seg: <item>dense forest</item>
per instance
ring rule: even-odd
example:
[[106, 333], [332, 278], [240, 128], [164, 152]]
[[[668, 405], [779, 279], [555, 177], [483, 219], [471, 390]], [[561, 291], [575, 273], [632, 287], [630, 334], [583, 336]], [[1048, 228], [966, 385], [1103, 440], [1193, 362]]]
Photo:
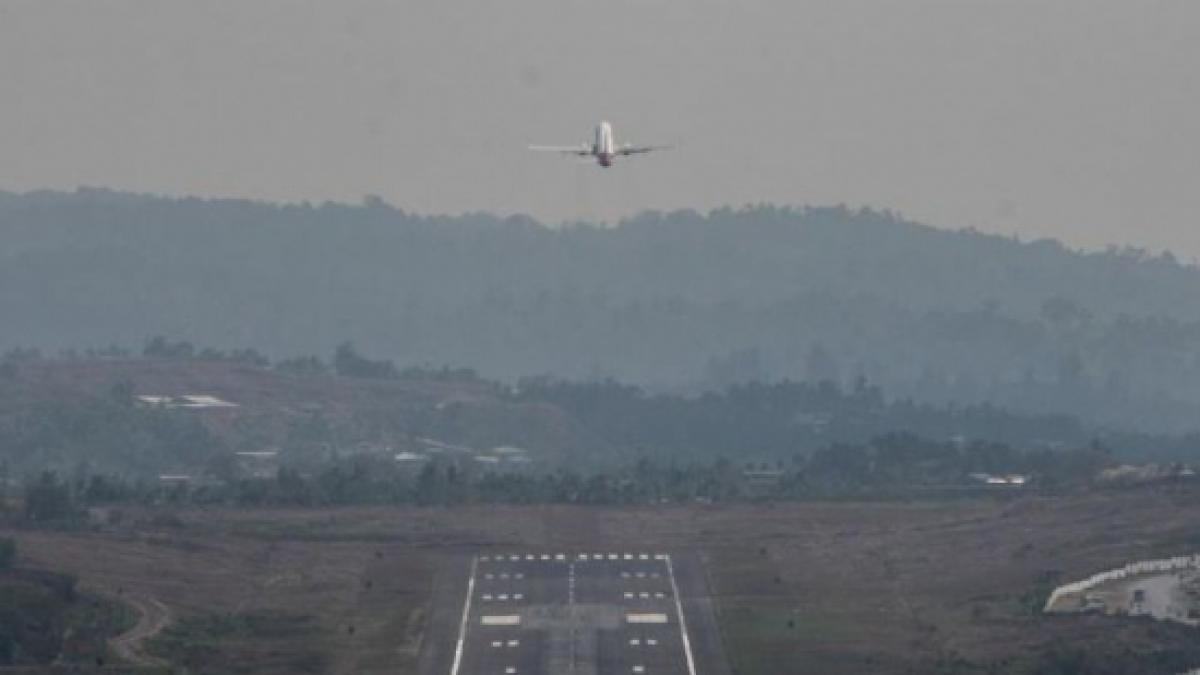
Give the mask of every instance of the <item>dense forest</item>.
[[107, 638], [129, 627], [129, 613], [113, 602], [80, 592], [73, 577], [45, 571], [17, 568], [16, 563], [17, 546], [13, 539], [0, 536], [0, 666], [47, 666], [52, 663], [67, 667], [73, 666], [90, 670], [103, 668], [110, 657]]
[[[449, 465], [494, 468], [501, 473], [549, 474], [565, 469], [583, 475], [618, 472], [647, 461], [663, 465], [800, 466], [834, 455], [858, 456], [853, 448], [872, 447], [881, 439], [902, 439], [904, 462], [946, 461], [938, 476], [960, 482], [970, 471], [1027, 472], [1032, 469], [1022, 457], [1038, 457], [1040, 474], [1062, 454], [1081, 449], [1104, 449], [1105, 466], [1120, 462], [1192, 462], [1200, 445], [1200, 434], [1172, 435], [1100, 428], [1067, 415], [1016, 413], [991, 404], [939, 405], [892, 398], [862, 378], [845, 387], [833, 382], [750, 382], [696, 394], [658, 393], [614, 381], [570, 381], [547, 377], [522, 378], [512, 387], [461, 369], [401, 369], [392, 361], [365, 356], [346, 342], [327, 360], [314, 356], [271, 361], [254, 349], [223, 351], [153, 337], [138, 355], [112, 350], [52, 359], [27, 351], [0, 353], [0, 503], [5, 484], [35, 479], [47, 469], [81, 480], [88, 474], [154, 481], [162, 474], [185, 474], [197, 480], [230, 483], [247, 474], [239, 457], [268, 450], [272, 469], [285, 468], [311, 476], [349, 463], [394, 465], [397, 451], [428, 459], [447, 458]], [[216, 410], [147, 403], [140, 394], [162, 391], [165, 382], [206, 390], [215, 385], [241, 403]], [[970, 448], [1004, 448], [987, 466], [961, 459]], [[487, 464], [503, 449], [522, 453], [523, 463]], [[859, 475], [855, 485], [871, 482]]]
[[95, 190], [0, 195], [0, 348], [38, 346], [48, 351], [108, 344], [134, 345], [158, 333], [228, 349], [252, 344], [268, 355], [327, 354], [346, 338], [400, 365], [460, 365], [508, 382], [536, 373], [574, 379], [615, 379], [657, 391], [698, 392], [753, 381], [831, 381], [848, 387], [862, 377], [896, 398], [939, 404], [993, 403], [1016, 411], [1066, 414], [1116, 427], [1175, 432], [1194, 429], [1200, 394], [1200, 268], [1131, 248], [1083, 254], [1057, 243], [930, 228], [886, 212], [832, 208], [747, 207], [710, 212], [646, 213], [610, 227], [579, 223], [550, 228], [523, 217], [412, 215], [370, 197], [360, 205], [278, 205], [232, 200], [168, 199]]

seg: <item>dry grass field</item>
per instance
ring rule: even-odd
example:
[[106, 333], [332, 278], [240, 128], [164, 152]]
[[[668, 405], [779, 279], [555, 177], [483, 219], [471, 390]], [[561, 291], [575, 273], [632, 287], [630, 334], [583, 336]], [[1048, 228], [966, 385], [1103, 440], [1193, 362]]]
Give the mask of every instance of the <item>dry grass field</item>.
[[1200, 663], [1194, 630], [1140, 619], [1041, 616], [1035, 611], [1053, 579], [1069, 579], [1136, 559], [1200, 549], [1200, 495], [1185, 490], [1140, 490], [1069, 497], [927, 503], [805, 503], [750, 506], [668, 506], [656, 508], [470, 507], [449, 509], [225, 510], [129, 511], [121, 525], [86, 533], [15, 531], [24, 564], [77, 574], [84, 586], [124, 598], [132, 604], [161, 603], [170, 617], [164, 629], [133, 647], [150, 659], [167, 659], [195, 673], [355, 673], [414, 672], [431, 591], [447, 560], [470, 552], [519, 548], [693, 550], [705, 560], [728, 651], [738, 673], [936, 673], [1175, 672]]

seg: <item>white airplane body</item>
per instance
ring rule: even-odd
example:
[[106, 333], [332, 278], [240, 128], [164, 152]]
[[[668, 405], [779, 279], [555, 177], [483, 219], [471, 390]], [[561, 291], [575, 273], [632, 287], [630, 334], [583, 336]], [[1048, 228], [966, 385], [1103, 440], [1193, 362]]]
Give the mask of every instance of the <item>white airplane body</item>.
[[609, 122], [603, 121], [595, 127], [593, 142], [586, 141], [576, 146], [530, 146], [530, 150], [555, 152], [574, 155], [581, 157], [593, 157], [601, 167], [611, 167], [616, 157], [647, 153], [652, 151], [669, 149], [670, 146], [636, 146], [631, 144], [617, 145], [614, 136], [612, 126]]

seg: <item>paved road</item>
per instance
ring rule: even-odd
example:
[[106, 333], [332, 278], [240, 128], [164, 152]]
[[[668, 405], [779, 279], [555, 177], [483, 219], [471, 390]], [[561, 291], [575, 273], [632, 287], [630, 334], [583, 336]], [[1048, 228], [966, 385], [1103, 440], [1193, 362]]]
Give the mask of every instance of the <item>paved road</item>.
[[[700, 565], [692, 556], [649, 551], [515, 552], [478, 554], [468, 564], [447, 570], [439, 581], [442, 600], [436, 604], [421, 664], [423, 675], [728, 675], [728, 670]], [[459, 576], [458, 593], [447, 594], [453, 575]], [[456, 621], [450, 620], [451, 597], [458, 601]]]

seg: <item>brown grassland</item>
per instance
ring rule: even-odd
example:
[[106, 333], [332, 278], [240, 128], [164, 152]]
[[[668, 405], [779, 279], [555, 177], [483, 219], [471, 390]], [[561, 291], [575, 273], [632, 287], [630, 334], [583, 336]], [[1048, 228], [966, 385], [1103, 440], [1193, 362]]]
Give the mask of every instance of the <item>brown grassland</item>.
[[[309, 510], [126, 510], [119, 524], [87, 532], [9, 531], [18, 540], [22, 564], [76, 574], [85, 588], [123, 598], [133, 606], [161, 605], [167, 614], [166, 628], [132, 648], [150, 663], [163, 658], [194, 673], [351, 673], [414, 672], [435, 578], [453, 556], [514, 549], [693, 550], [704, 560], [730, 658], [741, 675], [779, 673], [1098, 672], [1094, 665], [1070, 672], [1070, 660], [1086, 653], [1092, 664], [1107, 664], [1117, 672], [1172, 672], [1177, 660], [1200, 659], [1193, 629], [1138, 619], [1090, 616], [1044, 617], [1036, 611], [1053, 578], [1065, 580], [1141, 558], [1194, 552], [1200, 545], [1200, 493], [1174, 488], [1077, 495], [949, 502], [811, 503], [613, 508], [554, 507], [364, 508]], [[1046, 670], [1046, 653], [1067, 664], [1064, 670]]]

